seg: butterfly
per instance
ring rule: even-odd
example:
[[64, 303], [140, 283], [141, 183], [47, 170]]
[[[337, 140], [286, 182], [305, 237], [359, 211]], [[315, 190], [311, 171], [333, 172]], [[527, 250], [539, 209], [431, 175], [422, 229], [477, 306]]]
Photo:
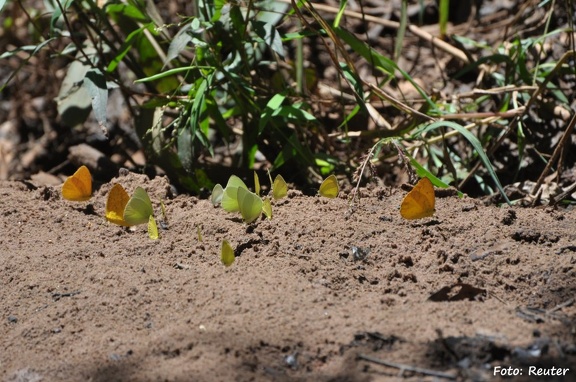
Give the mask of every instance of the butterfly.
[[287, 196], [288, 190], [288, 186], [283, 177], [279, 174], [275, 177], [273, 184], [272, 185], [272, 195], [275, 201], [283, 198]]
[[226, 266], [228, 266], [232, 265], [235, 260], [234, 250], [230, 244], [227, 240], [223, 240], [222, 244], [221, 253], [221, 262]]
[[159, 233], [156, 221], [153, 215], [150, 215], [148, 221], [148, 230], [149, 238], [152, 240], [156, 240], [160, 238]]
[[128, 194], [123, 187], [119, 184], [115, 184], [109, 192], [106, 204], [105, 211], [105, 216], [107, 220], [115, 224], [126, 226], [130, 226], [124, 219], [124, 211], [127, 204], [130, 198]]
[[161, 212], [163, 220], [160, 221], [160, 225], [163, 230], [167, 230], [168, 228], [168, 222], [166, 208], [164, 203], [162, 199], [160, 199], [160, 202]]
[[224, 190], [220, 184], [216, 184], [213, 189], [210, 198], [211, 203], [215, 206], [216, 206], [221, 203], [221, 202], [223, 198]]
[[62, 187], [62, 196], [66, 199], [72, 201], [86, 201], [90, 199], [92, 194], [92, 180], [90, 172], [86, 166], [82, 165], [73, 175], [67, 178]]
[[267, 197], [265, 197], [262, 201], [262, 211], [266, 217], [270, 220], [271, 220], [273, 215], [272, 210], [271, 202], [269, 198]]
[[248, 190], [238, 186], [237, 191], [237, 201], [239, 208], [241, 214], [244, 221], [249, 224], [255, 220], [259, 217], [262, 211], [263, 203], [262, 199], [257, 195]]
[[146, 191], [142, 187], [138, 186], [135, 190], [133, 196], [129, 200], [124, 209], [123, 216], [124, 221], [130, 226], [149, 223], [149, 218], [153, 213], [152, 205], [149, 197]]
[[260, 195], [260, 184], [259, 177], [256, 171], [254, 171], [254, 184], [255, 194]]
[[400, 213], [403, 218], [411, 220], [414, 219], [419, 219], [433, 216], [435, 209], [435, 195], [433, 186], [431, 182], [428, 178], [422, 178], [404, 198], [400, 208]]
[[339, 187], [337, 179], [335, 175], [330, 175], [323, 181], [319, 189], [319, 194], [324, 197], [331, 198], [335, 198], [338, 196], [339, 192]]
[[238, 192], [237, 192], [239, 188], [249, 191], [246, 185], [238, 176], [232, 175], [229, 179], [225, 189], [223, 190], [223, 194], [220, 202], [223, 209], [228, 212], [234, 212], [239, 211], [239, 207], [237, 197]]

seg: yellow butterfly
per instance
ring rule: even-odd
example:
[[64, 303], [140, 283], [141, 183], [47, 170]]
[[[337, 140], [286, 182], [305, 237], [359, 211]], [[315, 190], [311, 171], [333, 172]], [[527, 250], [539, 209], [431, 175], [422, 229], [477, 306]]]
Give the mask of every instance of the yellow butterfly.
[[400, 213], [403, 218], [411, 220], [414, 219], [419, 219], [433, 216], [435, 209], [435, 195], [433, 186], [431, 182], [428, 178], [422, 178], [404, 198], [400, 208]]
[[202, 224], [198, 224], [200, 225], [197, 225], [197, 238], [199, 242], [201, 242], [203, 241], [202, 232]]
[[90, 172], [86, 166], [82, 165], [73, 175], [67, 178], [63, 185], [62, 190], [62, 196], [66, 199], [72, 201], [86, 201], [90, 199], [92, 194], [92, 180]]
[[267, 219], [271, 220], [273, 215], [272, 210], [271, 202], [269, 198], [267, 197], [265, 197], [262, 201], [262, 211], [267, 218]]
[[283, 177], [279, 174], [278, 174], [274, 180], [272, 187], [272, 195], [275, 200], [278, 200], [283, 198], [287, 196], [288, 190], [288, 186]]
[[156, 240], [160, 237], [157, 225], [155, 219], [153, 215], [149, 215], [148, 226], [148, 230], [149, 238], [152, 240]]
[[161, 227], [164, 229], [168, 229], [168, 222], [166, 208], [164, 203], [162, 199], [160, 199], [161, 212], [163, 220], [161, 221], [160, 222]]
[[232, 265], [235, 260], [235, 257], [234, 250], [230, 244], [227, 240], [223, 240], [222, 242], [221, 253], [221, 261], [225, 266], [229, 266]]
[[123, 187], [119, 184], [115, 184], [110, 191], [108, 197], [106, 204], [105, 211], [105, 216], [107, 220], [115, 224], [126, 226], [130, 225], [125, 221], [123, 216], [125, 208], [130, 198], [128, 194]]
[[319, 194], [324, 197], [331, 198], [335, 198], [338, 196], [339, 192], [339, 187], [337, 179], [335, 175], [331, 175], [325, 179], [322, 183], [319, 189]]

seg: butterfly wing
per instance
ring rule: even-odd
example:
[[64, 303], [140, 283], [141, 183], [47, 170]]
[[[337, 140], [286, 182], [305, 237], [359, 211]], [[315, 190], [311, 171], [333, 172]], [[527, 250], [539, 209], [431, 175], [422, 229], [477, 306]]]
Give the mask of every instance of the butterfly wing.
[[247, 187], [243, 181], [239, 177], [232, 175], [229, 179], [225, 189], [224, 190], [221, 201], [221, 205], [224, 210], [228, 212], [234, 212], [239, 211], [239, 208], [237, 198], [237, 189], [241, 188], [247, 191]]
[[329, 198], [336, 198], [338, 195], [339, 191], [339, 187], [338, 182], [336, 176], [332, 174], [323, 181], [319, 189], [319, 192], [321, 196]]
[[239, 211], [239, 209], [237, 197], [237, 193], [238, 187], [228, 187], [224, 189], [221, 201], [221, 205], [224, 210], [228, 212], [234, 212]]
[[141, 187], [137, 187], [133, 195], [128, 202], [124, 210], [123, 218], [127, 224], [131, 226], [143, 224], [148, 223], [150, 215], [153, 215], [153, 211], [150, 199], [146, 191]]
[[247, 189], [247, 187], [246, 185], [239, 177], [235, 175], [231, 175], [227, 183], [226, 188], [233, 187], [241, 187], [245, 189]]
[[62, 190], [62, 195], [66, 200], [75, 201], [86, 201], [91, 198], [92, 190], [92, 180], [90, 172], [87, 167], [83, 165], [71, 176], [67, 178], [63, 185]]
[[105, 216], [107, 220], [115, 224], [126, 226], [128, 226], [123, 217], [125, 208], [130, 198], [124, 188], [119, 184], [115, 184], [110, 191], [108, 197], [106, 204], [105, 211]]

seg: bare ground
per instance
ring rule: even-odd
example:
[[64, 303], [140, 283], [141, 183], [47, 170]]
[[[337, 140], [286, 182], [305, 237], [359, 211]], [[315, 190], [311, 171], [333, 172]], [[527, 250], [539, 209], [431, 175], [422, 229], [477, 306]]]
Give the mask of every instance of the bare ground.
[[[529, 209], [488, 206], [470, 198], [438, 197], [435, 217], [411, 222], [401, 219], [398, 210], [404, 190], [379, 188], [364, 190], [361, 203], [351, 211], [344, 191], [340, 198], [331, 200], [290, 190], [289, 197], [274, 205], [274, 218], [246, 226], [237, 217], [211, 205], [209, 201], [183, 195], [171, 198], [171, 188], [164, 177], [151, 180], [131, 173], [99, 186], [89, 203], [73, 203], [61, 199], [59, 186], [45, 186], [29, 182], [0, 182], [0, 314], [0, 381], [222, 381], [299, 380], [303, 381], [494, 380], [495, 366], [521, 368], [523, 376], [513, 380], [555, 380], [551, 377], [529, 376], [529, 367], [570, 369], [559, 380], [576, 380], [576, 308], [574, 304], [576, 265], [576, 212], [551, 208]], [[107, 223], [103, 217], [106, 195], [114, 182], [120, 182], [130, 193], [138, 184], [145, 187], [154, 200], [165, 199], [169, 223], [160, 240], [150, 241], [143, 225], [133, 231]], [[228, 239], [236, 249], [236, 262], [228, 269], [219, 262], [221, 240]], [[366, 357], [403, 365], [405, 369], [375, 364]], [[366, 259], [355, 259], [353, 247], [370, 251]]]

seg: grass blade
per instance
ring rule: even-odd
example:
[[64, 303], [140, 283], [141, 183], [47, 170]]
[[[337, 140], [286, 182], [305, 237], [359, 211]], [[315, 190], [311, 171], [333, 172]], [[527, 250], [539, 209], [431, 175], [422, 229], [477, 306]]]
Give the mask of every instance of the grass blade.
[[421, 134], [443, 127], [449, 127], [457, 131], [469, 141], [478, 154], [480, 158], [501, 194], [508, 205], [512, 204], [505, 193], [503, 188], [489, 159], [486, 154], [480, 142], [472, 133], [462, 126], [454, 122], [448, 121], [438, 121], [424, 127], [425, 128], [418, 133]]

